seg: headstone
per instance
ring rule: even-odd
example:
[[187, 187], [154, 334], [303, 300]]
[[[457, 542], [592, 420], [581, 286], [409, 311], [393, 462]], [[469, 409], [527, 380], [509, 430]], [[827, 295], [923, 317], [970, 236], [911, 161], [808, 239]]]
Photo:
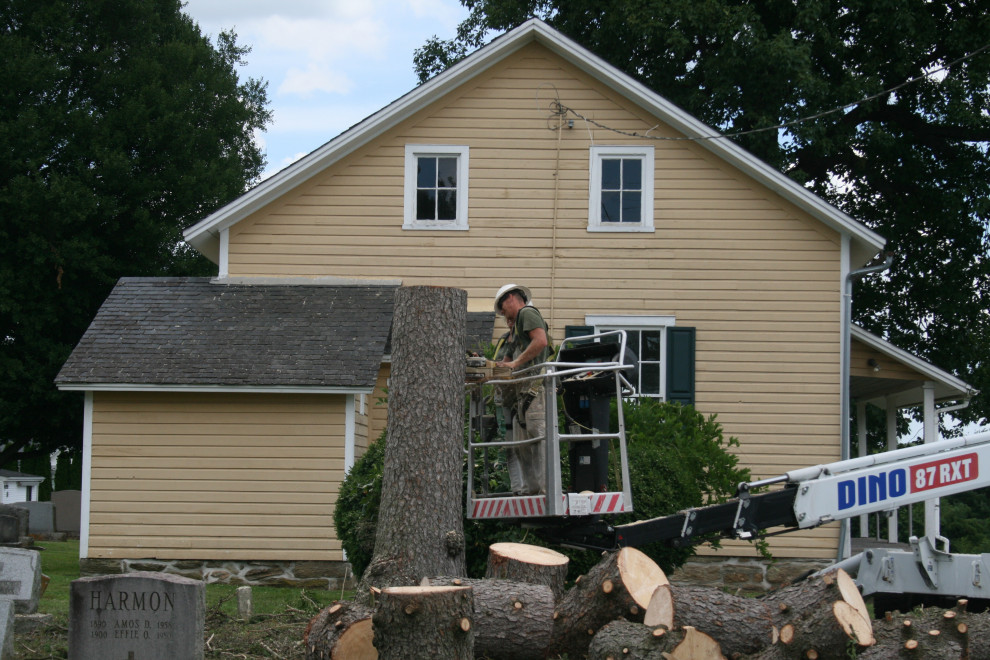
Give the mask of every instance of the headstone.
[[30, 534], [51, 534], [54, 530], [54, 510], [52, 502], [37, 502], [36, 501], [11, 504], [15, 507], [25, 509], [29, 512], [29, 517], [27, 531]]
[[79, 533], [81, 516], [81, 490], [64, 490], [52, 492], [51, 501], [54, 507], [54, 524], [56, 532]]
[[205, 600], [204, 582], [175, 575], [152, 572], [138, 572], [120, 575], [86, 577], [75, 580], [71, 583], [69, 621], [69, 660], [171, 660], [179, 658], [197, 660], [204, 658]]
[[29, 513], [26, 509], [10, 505], [0, 505], [0, 545], [19, 545], [22, 537], [28, 535], [29, 517]]
[[250, 586], [239, 586], [236, 591], [237, 596], [238, 612], [239, 618], [246, 621], [251, 619], [253, 614], [252, 594], [252, 590]]
[[42, 579], [40, 555], [38, 551], [12, 547], [0, 547], [0, 601], [12, 601], [16, 613], [29, 614], [36, 612], [41, 592], [41, 583]]
[[0, 657], [4, 660], [14, 657], [15, 618], [14, 605], [12, 601], [8, 600], [0, 600]]

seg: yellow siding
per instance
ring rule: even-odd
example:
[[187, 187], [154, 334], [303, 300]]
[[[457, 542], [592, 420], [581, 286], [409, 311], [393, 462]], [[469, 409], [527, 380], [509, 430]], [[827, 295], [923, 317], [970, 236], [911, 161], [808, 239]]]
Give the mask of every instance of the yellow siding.
[[[892, 359], [878, 351], [874, 350], [857, 340], [852, 340], [851, 346], [850, 375], [854, 377], [881, 377], [887, 379], [891, 379], [915, 381], [924, 381], [926, 376]], [[868, 364], [871, 359], [876, 360], [882, 370], [879, 374]]]
[[305, 560], [342, 560], [332, 523], [332, 511], [343, 474], [345, 397], [338, 395], [298, 395], [170, 393], [98, 393], [94, 395], [89, 558], [113, 558]]
[[[585, 314], [674, 315], [677, 325], [697, 327], [697, 407], [706, 414], [717, 413], [728, 434], [740, 438], [742, 462], [758, 479], [811, 463], [839, 459], [839, 372], [840, 242], [838, 234], [690, 141], [655, 141], [655, 233], [588, 233], [589, 147], [647, 142], [603, 130], [578, 120], [572, 130], [549, 131], [547, 103], [555, 96], [582, 114], [619, 129], [672, 137], [670, 129], [535, 43], [368, 144], [313, 179], [230, 229], [229, 272], [231, 276], [353, 276], [402, 279], [403, 283], [457, 286], [467, 289], [473, 309], [488, 309], [493, 292], [507, 280], [528, 284], [559, 342], [566, 324], [584, 324]], [[404, 146], [411, 143], [470, 146], [470, 231], [403, 231]], [[835, 534], [789, 535], [792, 550], [804, 542], [831, 553]], [[370, 437], [378, 430], [372, 413]]]

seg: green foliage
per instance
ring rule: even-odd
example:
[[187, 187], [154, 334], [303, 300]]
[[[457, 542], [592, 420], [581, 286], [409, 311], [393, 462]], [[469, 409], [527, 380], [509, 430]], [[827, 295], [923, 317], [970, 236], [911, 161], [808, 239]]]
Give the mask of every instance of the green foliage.
[[[941, 520], [940, 525], [941, 534], [950, 540], [950, 548], [952, 552], [966, 554], [980, 554], [990, 552], [990, 527], [986, 524], [990, 517], [990, 489], [984, 488], [941, 498], [940, 503]], [[923, 515], [915, 520], [915, 529], [923, 529]], [[914, 507], [916, 512], [924, 507]], [[906, 534], [899, 538], [907, 538]]]
[[[990, 316], [986, 312], [990, 288], [990, 232], [990, 50], [986, 50], [990, 19], [985, 3], [945, 0], [912, 3], [751, 0], [662, 1], [658, 0], [461, 0], [470, 13], [449, 41], [434, 37], [417, 52], [414, 65], [424, 80], [500, 33], [536, 16], [710, 125], [735, 136], [734, 141], [888, 239], [887, 249], [899, 256], [889, 271], [856, 284], [853, 319], [869, 330], [959, 376], [983, 392], [990, 390]], [[990, 397], [980, 397], [958, 414], [964, 422], [984, 420], [990, 415]], [[948, 65], [949, 71], [907, 82]], [[812, 116], [780, 130], [775, 126]]]
[[9, 0], [0, 6], [0, 58], [4, 63], [4, 83], [0, 87], [0, 247], [0, 440], [0, 466], [28, 445], [50, 451], [81, 445], [81, 395], [56, 391], [52, 380], [120, 276], [207, 275], [215, 268], [180, 241], [182, 230], [243, 192], [259, 175], [265, 162], [253, 135], [270, 121], [265, 82], [238, 80], [236, 68], [247, 52], [231, 34], [220, 34], [213, 46], [181, 8], [180, 0]]
[[[616, 517], [616, 522], [630, 522], [674, 513], [686, 507], [715, 503], [734, 495], [738, 483], [749, 479], [748, 471], [737, 467], [738, 459], [727, 450], [739, 444], [735, 438], [726, 439], [714, 415], [706, 418], [689, 406], [645, 400], [638, 404], [626, 403], [625, 414], [630, 471], [635, 512]], [[343, 481], [334, 514], [337, 533], [357, 576], [361, 575], [373, 556], [375, 532], [381, 493], [385, 438], [384, 433], [355, 464]], [[464, 520], [468, 575], [481, 577], [484, 573], [490, 544], [498, 542], [521, 542], [547, 546], [532, 531], [504, 521], [494, 520]], [[657, 544], [641, 548], [666, 571], [671, 571], [695, 553], [693, 548], [675, 549]], [[599, 552], [555, 547], [570, 557], [569, 578], [573, 579], [598, 562]], [[508, 490], [497, 455], [493, 460], [492, 491]], [[611, 451], [612, 471], [617, 471], [618, 451]], [[564, 460], [562, 480], [567, 483], [569, 479]]]
[[54, 491], [69, 490], [81, 490], [82, 486], [82, 458], [81, 451], [65, 450], [61, 450], [57, 457], [54, 478]]
[[346, 475], [341, 485], [333, 516], [337, 536], [357, 577], [361, 576], [373, 557], [377, 522], [381, 497], [386, 431], [371, 444]]
[[30, 453], [20, 460], [19, 471], [26, 474], [44, 477], [44, 480], [38, 486], [37, 501], [50, 501], [52, 489], [52, 470], [51, 466], [50, 455], [46, 453]]

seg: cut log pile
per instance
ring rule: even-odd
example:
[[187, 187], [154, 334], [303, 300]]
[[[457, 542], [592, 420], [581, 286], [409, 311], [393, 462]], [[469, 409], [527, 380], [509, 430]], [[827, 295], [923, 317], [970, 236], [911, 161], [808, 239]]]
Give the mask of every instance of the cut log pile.
[[756, 599], [737, 596], [719, 590], [670, 584], [660, 567], [633, 547], [603, 554], [602, 560], [568, 590], [562, 591], [567, 557], [551, 550], [520, 544], [495, 544], [490, 550], [487, 578], [471, 579], [454, 576], [428, 576], [417, 586], [388, 588], [374, 592], [372, 608], [345, 601], [328, 606], [311, 621], [304, 639], [309, 660], [428, 657], [510, 659], [568, 658], [666, 660], [807, 660], [847, 657], [875, 660], [902, 658], [990, 658], [990, 615], [967, 613], [965, 600], [950, 610], [931, 608], [907, 615], [896, 613], [874, 623], [853, 580], [842, 569], [788, 586]]

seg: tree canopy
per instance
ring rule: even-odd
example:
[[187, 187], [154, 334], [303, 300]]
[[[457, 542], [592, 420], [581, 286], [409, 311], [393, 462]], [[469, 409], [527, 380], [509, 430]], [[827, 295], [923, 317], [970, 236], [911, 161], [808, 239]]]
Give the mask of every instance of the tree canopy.
[[[990, 12], [984, 1], [822, 0], [618, 0], [606, 3], [593, 0], [461, 0], [472, 11], [451, 40], [432, 39], [416, 52], [415, 65], [422, 81], [439, 72], [497, 34], [536, 16], [718, 130], [886, 238], [896, 261], [889, 270], [857, 284], [854, 300], [854, 320], [869, 330], [990, 393], [990, 262], [987, 258], [990, 191]], [[985, 421], [990, 415], [990, 396], [984, 395], [956, 415], [966, 421]]]
[[238, 45], [234, 33], [220, 33], [213, 45], [182, 10], [180, 0], [5, 0], [0, 7], [0, 58], [4, 63], [4, 83], [0, 88], [0, 357], [0, 466], [21, 450], [48, 454], [54, 448], [79, 446], [82, 408], [78, 393], [60, 393], [54, 388], [53, 379], [119, 276], [210, 274], [214, 267], [181, 242], [181, 230], [243, 192], [260, 174], [265, 162], [253, 135], [270, 121], [266, 83], [256, 80], [239, 81], [236, 70], [248, 50]]

